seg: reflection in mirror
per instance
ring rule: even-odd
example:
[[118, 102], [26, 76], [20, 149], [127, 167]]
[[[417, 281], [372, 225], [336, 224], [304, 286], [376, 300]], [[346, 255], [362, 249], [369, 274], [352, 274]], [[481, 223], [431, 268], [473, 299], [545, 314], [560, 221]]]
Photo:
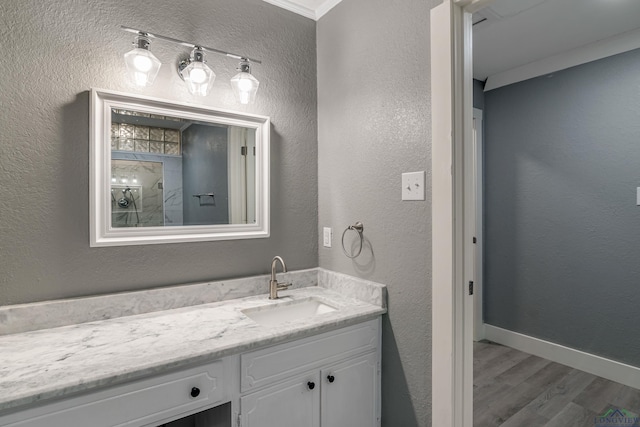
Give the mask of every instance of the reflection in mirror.
[[92, 90], [91, 199], [91, 246], [123, 245], [268, 237], [269, 199], [269, 121], [267, 117], [232, 112], [98, 90]]
[[202, 122], [123, 109], [111, 109], [111, 219], [112, 227], [139, 227], [229, 224], [243, 224], [255, 221], [255, 129]]

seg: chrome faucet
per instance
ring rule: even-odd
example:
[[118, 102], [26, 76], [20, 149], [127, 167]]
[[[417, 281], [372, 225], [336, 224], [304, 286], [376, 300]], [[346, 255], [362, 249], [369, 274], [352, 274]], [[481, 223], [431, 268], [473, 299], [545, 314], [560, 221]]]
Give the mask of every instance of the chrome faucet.
[[277, 262], [279, 261], [282, 266], [283, 272], [288, 272], [284, 260], [280, 256], [275, 256], [272, 261], [271, 266], [271, 277], [270, 284], [269, 299], [278, 299], [278, 290], [284, 290], [290, 287], [292, 283], [279, 283], [276, 278], [276, 272]]

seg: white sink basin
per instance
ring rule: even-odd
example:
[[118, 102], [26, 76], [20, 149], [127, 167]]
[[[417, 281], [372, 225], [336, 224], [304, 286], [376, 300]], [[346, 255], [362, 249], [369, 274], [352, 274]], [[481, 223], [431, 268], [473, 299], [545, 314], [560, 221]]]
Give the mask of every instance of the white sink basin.
[[267, 326], [271, 326], [293, 321], [298, 321], [326, 313], [336, 311], [336, 308], [329, 305], [315, 298], [297, 300], [276, 304], [263, 306], [242, 310], [242, 313], [257, 323]]

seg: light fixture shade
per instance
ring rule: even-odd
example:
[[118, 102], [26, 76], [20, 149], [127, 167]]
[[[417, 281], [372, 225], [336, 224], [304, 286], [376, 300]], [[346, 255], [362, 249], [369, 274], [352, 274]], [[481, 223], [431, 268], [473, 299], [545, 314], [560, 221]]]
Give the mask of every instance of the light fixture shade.
[[231, 79], [231, 85], [237, 100], [242, 104], [251, 104], [255, 101], [255, 97], [259, 86], [259, 82], [250, 72], [250, 66], [248, 61], [242, 61], [237, 69], [241, 72], [237, 74]]
[[139, 86], [148, 86], [152, 85], [160, 69], [161, 63], [149, 50], [149, 39], [143, 35], [138, 35], [134, 44], [136, 47], [124, 55], [125, 63], [129, 74], [133, 82]]
[[200, 48], [196, 47], [192, 52], [189, 63], [181, 72], [190, 93], [197, 95], [204, 96], [208, 95], [210, 91], [216, 76], [214, 72], [206, 65], [204, 57], [205, 56], [204, 51]]

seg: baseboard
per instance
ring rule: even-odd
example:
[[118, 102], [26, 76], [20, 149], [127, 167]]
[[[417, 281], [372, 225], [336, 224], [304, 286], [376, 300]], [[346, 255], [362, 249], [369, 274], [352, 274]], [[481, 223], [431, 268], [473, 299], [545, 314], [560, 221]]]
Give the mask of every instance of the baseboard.
[[497, 327], [485, 323], [484, 327], [486, 339], [497, 343], [577, 369], [635, 388], [640, 390], [640, 368], [629, 365], [594, 355], [578, 350]]
[[485, 339], [487, 339], [486, 336], [486, 325], [487, 324], [478, 322], [474, 324], [474, 341], [481, 341]]

